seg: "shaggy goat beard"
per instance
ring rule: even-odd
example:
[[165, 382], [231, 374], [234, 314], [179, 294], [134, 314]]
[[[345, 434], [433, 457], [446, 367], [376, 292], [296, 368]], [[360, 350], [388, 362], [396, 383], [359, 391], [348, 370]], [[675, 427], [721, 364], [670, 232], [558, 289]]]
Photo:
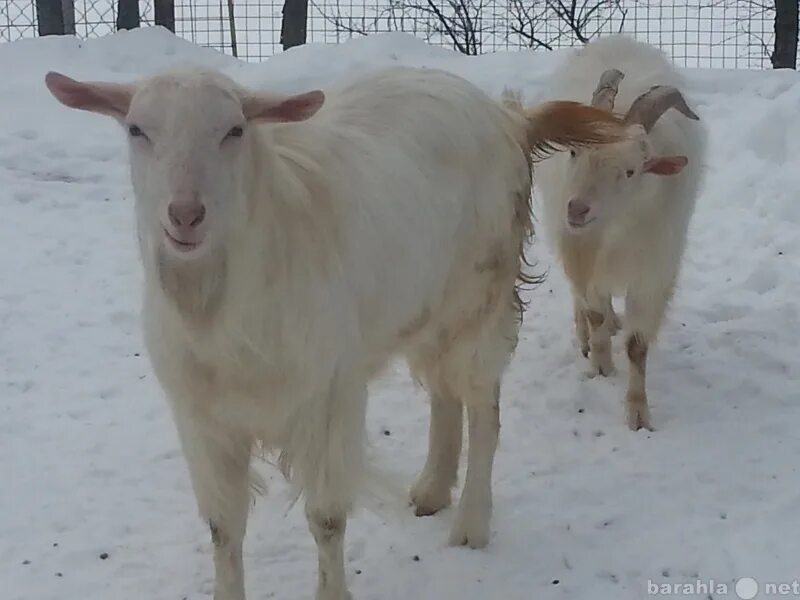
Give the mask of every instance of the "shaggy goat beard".
[[228, 269], [227, 251], [220, 247], [189, 260], [175, 255], [161, 243], [156, 245], [153, 257], [160, 287], [164, 295], [175, 307], [182, 316], [188, 320], [198, 323], [208, 322], [217, 313], [225, 294]]

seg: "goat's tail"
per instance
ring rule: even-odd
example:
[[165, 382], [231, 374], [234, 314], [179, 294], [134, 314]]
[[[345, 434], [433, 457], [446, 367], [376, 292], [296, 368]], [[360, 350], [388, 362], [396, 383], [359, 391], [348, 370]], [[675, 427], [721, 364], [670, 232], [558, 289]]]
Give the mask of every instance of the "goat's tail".
[[506, 109], [524, 118], [528, 152], [536, 159], [542, 159], [555, 152], [571, 147], [582, 147], [612, 143], [621, 141], [627, 137], [622, 118], [608, 111], [573, 101], [555, 100], [525, 108], [520, 92], [505, 88], [502, 94], [502, 100]]

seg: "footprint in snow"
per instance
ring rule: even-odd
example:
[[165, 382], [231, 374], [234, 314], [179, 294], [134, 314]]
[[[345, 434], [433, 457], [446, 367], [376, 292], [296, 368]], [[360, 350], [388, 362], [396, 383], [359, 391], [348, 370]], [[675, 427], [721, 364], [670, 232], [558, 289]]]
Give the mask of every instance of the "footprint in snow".
[[37, 139], [38, 135], [37, 131], [30, 129], [24, 129], [16, 132], [15, 131], [15, 135], [19, 138], [27, 140], [33, 140]]

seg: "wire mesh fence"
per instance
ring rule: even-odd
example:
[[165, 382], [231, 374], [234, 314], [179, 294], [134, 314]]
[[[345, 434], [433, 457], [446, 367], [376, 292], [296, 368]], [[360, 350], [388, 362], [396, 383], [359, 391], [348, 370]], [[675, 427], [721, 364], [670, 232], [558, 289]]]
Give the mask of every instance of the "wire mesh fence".
[[[774, 35], [774, 3], [770, 0], [703, 0], [699, 1], [589, 0], [570, 2], [562, 0], [308, 0], [307, 42], [339, 43], [358, 36], [399, 30], [423, 38], [429, 43], [448, 47], [470, 54], [527, 48], [544, 50], [572, 46], [609, 32], [624, 32], [665, 49], [677, 64], [691, 67], [768, 68]], [[175, 33], [191, 41], [249, 60], [262, 60], [281, 50], [280, 39], [283, 0], [175, 0]], [[117, 4], [115, 0], [75, 0], [75, 35], [84, 38], [108, 35], [116, 29]], [[36, 36], [36, 0], [0, 0], [0, 42]], [[142, 26], [153, 24], [153, 0], [139, 0]]]
[[35, 36], [37, 30], [34, 0], [0, 0], [0, 41], [9, 41], [22, 38]]

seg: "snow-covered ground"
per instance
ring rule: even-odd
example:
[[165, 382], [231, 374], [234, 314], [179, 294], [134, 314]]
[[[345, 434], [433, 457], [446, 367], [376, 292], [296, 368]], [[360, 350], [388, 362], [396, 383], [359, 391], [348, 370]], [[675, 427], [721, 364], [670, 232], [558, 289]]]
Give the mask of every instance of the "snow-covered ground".
[[[453, 509], [428, 518], [360, 511], [350, 520], [345, 554], [350, 585], [357, 600], [549, 600], [629, 600], [675, 585], [699, 598], [737, 598], [731, 582], [741, 577], [791, 585], [800, 575], [800, 363], [798, 356], [800, 277], [800, 82], [796, 73], [691, 71], [689, 95], [712, 133], [707, 180], [694, 221], [680, 288], [648, 372], [656, 433], [630, 433], [623, 424], [622, 401], [627, 367], [617, 338], [615, 355], [621, 374], [604, 381], [583, 381], [584, 362], [573, 342], [570, 302], [565, 281], [542, 239], [531, 247], [530, 257], [551, 270], [547, 283], [532, 292], [519, 347], [503, 389], [501, 442], [495, 470], [495, 509], [490, 547], [479, 552], [445, 547]], [[193, 600], [210, 599], [212, 575], [209, 536], [199, 519], [169, 414], [143, 351], [138, 318], [141, 281], [122, 133], [113, 122], [58, 106], [42, 85], [45, 72], [55, 68], [78, 78], [124, 80], [190, 61], [222, 68], [244, 83], [288, 91], [323, 85], [345, 74], [396, 62], [447, 68], [472, 80], [497, 96], [506, 84], [521, 85], [531, 103], [544, 95], [546, 78], [564, 54], [502, 53], [469, 59], [399, 34], [371, 37], [335, 47], [306, 46], [257, 64], [244, 64], [177, 39], [160, 30], [142, 30], [84, 43], [51, 38], [0, 45], [0, 494], [0, 598], [7, 600]], [[287, 512], [285, 485], [269, 466], [262, 467], [272, 487], [252, 513], [245, 555], [250, 599], [294, 600], [312, 596], [317, 557], [299, 505]], [[373, 386], [369, 414], [370, 439], [380, 459], [410, 482], [425, 460], [428, 406], [401, 363]]]

